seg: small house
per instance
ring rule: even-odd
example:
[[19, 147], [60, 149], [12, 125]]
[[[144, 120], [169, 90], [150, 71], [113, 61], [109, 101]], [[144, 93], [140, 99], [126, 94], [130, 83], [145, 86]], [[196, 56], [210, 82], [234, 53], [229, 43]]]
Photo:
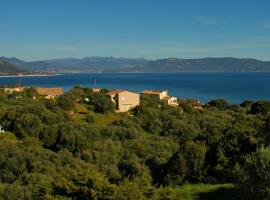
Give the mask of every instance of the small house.
[[141, 93], [143, 94], [150, 95], [159, 99], [160, 100], [165, 101], [168, 105], [173, 106], [178, 106], [177, 98], [175, 97], [169, 96], [168, 94], [168, 90], [161, 90], [163, 91], [155, 90], [145, 90]]
[[173, 106], [178, 106], [177, 98], [175, 97], [167, 96], [163, 98], [162, 101], [165, 101], [168, 105]]
[[115, 104], [115, 108], [117, 112], [126, 112], [139, 105], [140, 103], [140, 94], [139, 94], [132, 92], [124, 90], [113, 90], [107, 93], [106, 93], [111, 99], [114, 104]]

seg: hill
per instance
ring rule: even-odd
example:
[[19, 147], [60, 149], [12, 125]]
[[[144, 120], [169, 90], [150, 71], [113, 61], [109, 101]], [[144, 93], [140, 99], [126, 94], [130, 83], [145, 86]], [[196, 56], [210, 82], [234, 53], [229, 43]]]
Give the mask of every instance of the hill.
[[170, 58], [155, 60], [149, 60], [142, 58], [127, 58], [105, 57], [96, 57], [74, 58], [65, 58], [27, 62], [14, 58], [0, 57], [0, 60], [5, 61], [25, 69], [36, 71], [65, 72], [247, 72], [270, 71], [270, 61], [264, 61], [248, 58], [234, 58], [230, 57], [218, 58], [208, 58], [190, 59]]
[[27, 62], [14, 57], [9, 58], [7, 57], [0, 57], [0, 61], [4, 61], [19, 67], [19, 68], [27, 70], [40, 71], [46, 71], [52, 69], [49, 67], [56, 67], [49, 64], [41, 61]]
[[152, 61], [148, 62], [146, 67], [143, 69], [146, 71], [202, 71], [221, 71], [230, 72], [253, 71], [270, 71], [270, 61], [262, 61], [254, 59], [246, 58], [244, 59], [228, 57], [223, 58], [212, 58], [190, 59], [185, 59], [171, 58]]
[[0, 60], [0, 75], [12, 75], [27, 72], [24, 70], [20, 69], [16, 66], [7, 62], [3, 61]]

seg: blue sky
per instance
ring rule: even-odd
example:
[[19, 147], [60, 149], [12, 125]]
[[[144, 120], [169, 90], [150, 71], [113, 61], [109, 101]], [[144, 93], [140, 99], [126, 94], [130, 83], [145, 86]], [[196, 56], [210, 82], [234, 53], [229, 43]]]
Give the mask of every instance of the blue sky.
[[128, 57], [143, 57], [152, 59], [169, 57], [188, 58], [233, 56], [234, 57], [247, 57], [270, 60], [270, 0], [264, 0], [0, 0], [0, 56], [16, 57], [27, 60], [33, 60], [68, 57], [103, 56]]

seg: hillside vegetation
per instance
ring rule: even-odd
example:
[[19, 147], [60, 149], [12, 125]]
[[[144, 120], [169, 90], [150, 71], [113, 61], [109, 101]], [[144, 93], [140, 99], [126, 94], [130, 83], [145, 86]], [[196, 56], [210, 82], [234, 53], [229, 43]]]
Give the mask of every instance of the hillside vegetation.
[[[33, 87], [20, 94], [6, 94], [0, 91], [0, 123], [5, 132], [0, 133], [0, 199], [73, 199], [77, 200], [100, 199], [113, 199], [117, 200], [132, 199], [153, 199], [157, 200], [192, 199], [269, 199], [269, 175], [270, 163], [268, 155], [270, 151], [267, 147], [270, 142], [270, 102], [264, 101], [254, 102], [246, 101], [239, 105], [233, 105], [221, 99], [211, 101], [200, 110], [195, 109], [188, 103], [182, 103], [180, 107], [170, 107], [164, 103], [146, 96], [141, 95], [141, 104], [129, 113], [115, 113], [113, 104], [105, 94], [106, 90], [94, 94], [91, 89], [77, 87], [54, 100], [46, 100], [41, 97], [31, 99], [35, 94]], [[257, 184], [251, 188], [252, 182]], [[85, 96], [89, 101], [85, 102]]]

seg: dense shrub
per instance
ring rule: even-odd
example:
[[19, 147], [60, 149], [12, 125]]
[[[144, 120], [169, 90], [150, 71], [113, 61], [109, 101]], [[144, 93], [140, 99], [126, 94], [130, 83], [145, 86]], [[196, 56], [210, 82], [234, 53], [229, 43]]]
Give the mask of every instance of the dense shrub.
[[242, 173], [241, 173], [239, 185], [242, 190], [242, 191], [241, 195], [243, 199], [257, 200], [266, 199], [270, 199], [270, 148], [268, 147], [266, 148], [259, 148], [256, 152], [252, 153], [249, 155], [245, 156], [245, 161]]
[[216, 100], [211, 100], [208, 104], [211, 106], [221, 109], [226, 109], [230, 106], [229, 102], [223, 99], [214, 99]]
[[251, 111], [249, 111], [253, 114], [262, 114], [264, 115], [268, 113], [269, 111], [270, 113], [270, 102], [266, 101], [259, 101], [254, 103], [253, 103], [251, 107]]
[[[77, 87], [54, 100], [48, 100], [40, 98], [32, 99], [32, 91], [17, 99], [2, 92], [0, 99], [0, 125], [6, 132], [0, 134], [0, 199], [126, 199], [178, 199], [176, 186], [187, 183], [218, 183], [231, 182], [235, 183], [240, 179], [240, 185], [242, 189], [249, 197], [260, 198], [268, 198], [268, 192], [269, 152], [268, 148], [255, 152], [258, 147], [270, 144], [270, 132], [269, 102], [244, 102], [240, 105], [231, 105], [223, 100], [215, 100], [198, 111], [189, 104], [189, 109], [171, 107], [158, 100], [142, 95], [141, 104], [129, 113], [114, 113], [114, 106], [111, 101], [106, 95], [106, 89], [97, 94], [88, 88]], [[255, 190], [259, 195], [255, 197]], [[247, 153], [251, 156], [244, 157]]]

